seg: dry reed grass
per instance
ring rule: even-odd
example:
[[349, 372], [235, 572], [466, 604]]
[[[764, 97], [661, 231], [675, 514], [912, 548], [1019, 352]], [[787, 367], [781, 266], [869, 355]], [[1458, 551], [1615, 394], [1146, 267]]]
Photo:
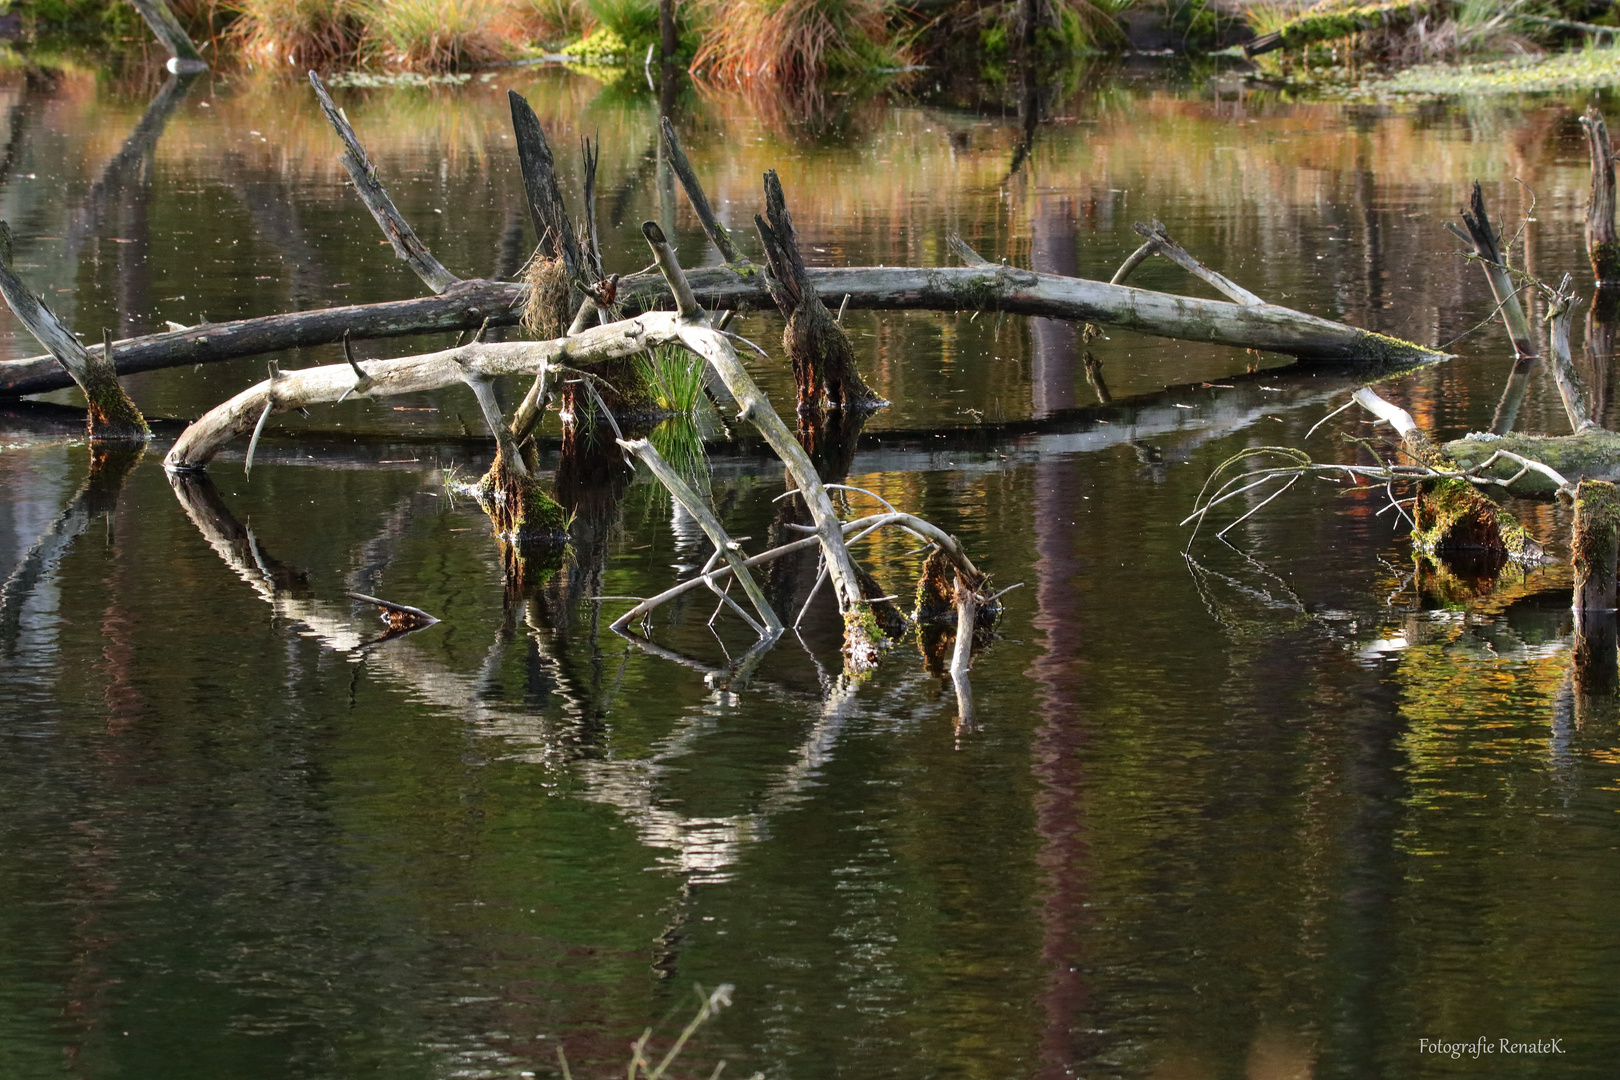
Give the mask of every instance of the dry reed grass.
[[[250, 59], [268, 66], [325, 67], [369, 57], [387, 66], [423, 71], [455, 70], [508, 58], [537, 36], [562, 34], [582, 22], [580, 0], [228, 0], [239, 17], [230, 32]], [[215, 0], [189, 0], [199, 10]]]
[[492, 62], [510, 57], [520, 45], [510, 37], [513, 27], [506, 19], [507, 9], [512, 6], [504, 0], [355, 0], [365, 26], [361, 49], [380, 58], [386, 65], [421, 71], [446, 71]]
[[521, 281], [528, 287], [521, 320], [521, 327], [524, 333], [537, 340], [550, 340], [564, 336], [572, 318], [569, 303], [572, 286], [562, 259], [558, 257], [547, 258], [537, 253], [525, 268]]
[[229, 32], [250, 60], [268, 65], [286, 64], [299, 68], [322, 68], [352, 59], [356, 55], [363, 32], [358, 5], [352, 0], [232, 0], [232, 8], [240, 15]]
[[708, 78], [732, 83], [758, 79], [789, 85], [817, 80], [828, 74], [867, 71], [880, 66], [901, 66], [909, 61], [908, 51], [890, 27], [895, 8], [885, 0], [710, 0], [703, 14], [704, 36], [691, 68]]

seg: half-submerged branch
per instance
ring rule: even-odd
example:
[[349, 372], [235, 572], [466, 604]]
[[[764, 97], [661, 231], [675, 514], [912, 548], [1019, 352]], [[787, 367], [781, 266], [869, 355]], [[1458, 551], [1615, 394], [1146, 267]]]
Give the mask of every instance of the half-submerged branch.
[[441, 294], [461, 280], [436, 259], [399, 212], [377, 175], [375, 169], [343, 111], [335, 105], [316, 72], [310, 70], [308, 77], [324, 113], [344, 144], [345, 151], [341, 159], [364, 203], [392, 245], [397, 257], [408, 265], [435, 294]]
[[145, 440], [151, 435], [144, 418], [120, 385], [113, 365], [88, 351], [41, 299], [20, 280], [12, 266], [12, 238], [8, 223], [0, 220], [0, 292], [17, 318], [51, 353], [55, 360], [84, 394], [87, 402], [87, 429], [91, 440]]
[[[1413, 512], [1412, 543], [1421, 553], [1440, 556], [1464, 553], [1534, 564], [1541, 560], [1542, 548], [1516, 519], [1483, 495], [1469, 478], [1453, 475], [1422, 482]], [[1434, 471], [1458, 473], [1458, 463], [1451, 461], [1406, 411], [1380, 397], [1369, 388], [1362, 388], [1353, 395], [1357, 403], [1396, 429], [1406, 454], [1421, 466]]]
[[185, 30], [164, 0], [129, 0], [171, 56], [166, 66], [171, 73], [184, 74], [200, 72], [208, 69], [208, 65]]
[[660, 120], [660, 132], [671, 167], [681, 183], [705, 233], [720, 252], [727, 264], [738, 267], [751, 266], [751, 260], [737, 248], [729, 233], [715, 216], [700, 182], [683, 149], [668, 116]]

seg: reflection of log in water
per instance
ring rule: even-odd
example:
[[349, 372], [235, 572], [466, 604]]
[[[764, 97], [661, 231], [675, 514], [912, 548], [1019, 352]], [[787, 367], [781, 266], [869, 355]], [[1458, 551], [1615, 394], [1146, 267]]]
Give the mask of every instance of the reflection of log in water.
[[114, 511], [124, 483], [144, 453], [144, 444], [119, 444], [97, 443], [92, 445], [88, 476], [74, 497], [49, 528], [33, 545], [0, 589], [0, 655], [14, 656], [20, 636], [23, 611], [39, 585], [96, 518]]

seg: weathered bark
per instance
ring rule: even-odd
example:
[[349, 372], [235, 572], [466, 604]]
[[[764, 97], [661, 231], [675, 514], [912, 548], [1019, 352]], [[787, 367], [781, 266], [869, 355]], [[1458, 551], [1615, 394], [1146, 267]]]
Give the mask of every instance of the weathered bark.
[[755, 216], [756, 227], [764, 244], [767, 262], [766, 284], [772, 299], [787, 322], [782, 342], [793, 368], [798, 391], [798, 411], [813, 417], [820, 415], [824, 404], [833, 408], [870, 409], [886, 404], [863, 382], [857, 368], [852, 343], [827, 309], [805, 267], [781, 184], [774, 170], [768, 170], [764, 179], [766, 217]]
[[556, 177], [554, 158], [537, 116], [524, 97], [515, 90], [508, 90], [509, 104], [525, 190], [540, 250], [548, 257], [562, 257], [571, 282], [577, 278], [584, 268], [584, 259]]
[[1572, 430], [1577, 435], [1599, 426], [1593, 421], [1589, 395], [1579, 373], [1575, 367], [1570, 348], [1570, 331], [1577, 300], [1569, 288], [1570, 276], [1566, 274], [1563, 282], [1552, 304], [1549, 336], [1555, 380]]
[[208, 69], [208, 65], [183, 27], [170, 9], [165, 0], [129, 0], [171, 56], [166, 65], [169, 71], [176, 74], [201, 72]]
[[1620, 287], [1602, 287], [1595, 291], [1586, 317], [1584, 350], [1586, 362], [1584, 380], [1589, 391], [1593, 417], [1601, 425], [1606, 424], [1613, 393], [1612, 381], [1615, 375], [1616, 330], [1620, 327]]
[[1620, 242], [1616, 236], [1615, 218], [1616, 206], [1616, 187], [1613, 150], [1603, 115], [1595, 106], [1589, 106], [1580, 120], [1586, 136], [1591, 172], [1589, 198], [1586, 211], [1585, 234], [1589, 257], [1597, 286], [1620, 284]]
[[90, 440], [146, 440], [150, 432], [139, 410], [120, 386], [114, 366], [85, 349], [54, 313], [15, 274], [12, 264], [12, 238], [8, 223], [0, 220], [0, 292], [20, 322], [47, 348], [85, 396], [87, 405], [87, 429]]
[[409, 266], [435, 294], [443, 294], [460, 280], [436, 259], [399, 212], [377, 175], [375, 169], [342, 110], [336, 107], [316, 72], [310, 71], [308, 78], [317, 95], [320, 106], [346, 148], [341, 160], [366, 206], [392, 245], [397, 257]]
[[751, 261], [738, 250], [729, 233], [714, 215], [700, 181], [686, 156], [669, 117], [663, 116], [659, 125], [664, 149], [671, 167], [681, 183], [705, 233], [720, 252], [727, 264], [734, 266], [751, 266]]
[[[475, 329], [487, 319], [494, 325], [511, 325], [518, 322], [522, 288], [512, 283], [471, 280], [461, 282], [440, 296], [365, 305], [353, 305], [194, 326], [187, 329], [114, 341], [116, 367], [121, 375], [166, 368], [216, 362], [292, 349], [338, 343], [348, 331], [356, 339]], [[73, 385], [52, 357], [45, 356], [0, 362], [0, 396], [19, 396], [47, 392]], [[99, 358], [101, 346], [86, 346], [87, 351]]]
[[[166, 466], [179, 470], [203, 468], [222, 445], [252, 429], [267, 403], [277, 412], [323, 402], [336, 402], [350, 395], [375, 397], [429, 390], [496, 376], [522, 373], [537, 374], [544, 366], [629, 356], [654, 344], [680, 341], [679, 317], [668, 313], [649, 313], [629, 320], [586, 330], [576, 337], [540, 342], [476, 343], [424, 355], [365, 362], [360, 380], [348, 364], [330, 365], [283, 373], [273, 384], [268, 379], [228, 400], [188, 427], [166, 457]], [[514, 457], [507, 464], [518, 469], [522, 461]]]
[[660, 60], [667, 65], [677, 56], [679, 48], [675, 10], [675, 0], [659, 0], [658, 6], [660, 30]]
[[[1165, 337], [1268, 351], [1316, 360], [1346, 360], [1373, 364], [1444, 359], [1446, 353], [1271, 304], [1247, 306], [990, 265], [960, 268], [810, 268], [807, 279], [822, 294], [848, 296], [853, 310], [1003, 311], [1014, 314], [1073, 319]], [[477, 328], [487, 319], [491, 326], [516, 324], [525, 295], [522, 285], [466, 279], [441, 296], [239, 320], [114, 342], [120, 374], [226, 360], [287, 349], [337, 343], [349, 329], [356, 339]], [[762, 274], [743, 275], [725, 267], [703, 267], [688, 273], [693, 288], [714, 310], [769, 302]], [[71, 385], [48, 356], [0, 362], [0, 397], [41, 393]], [[667, 287], [656, 274], [637, 274], [620, 280], [618, 299], [624, 313], [634, 315], [672, 300]]]
[[[1542, 548], [1516, 519], [1495, 505], [1464, 478], [1446, 478], [1423, 482], [1413, 511], [1412, 543], [1420, 553], [1440, 557], [1462, 556], [1481, 559], [1498, 567], [1509, 560], [1529, 564], [1540, 563]], [[1356, 401], [1379, 418], [1391, 424], [1400, 436], [1405, 453], [1418, 464], [1437, 470], [1455, 471], [1457, 467], [1403, 409], [1386, 401], [1365, 387], [1353, 394]]]
[[1571, 552], [1575, 574], [1573, 603], [1576, 610], [1611, 611], [1616, 608], [1617, 565], [1620, 561], [1620, 493], [1612, 483], [1601, 481], [1581, 481], [1576, 491]]
[[1163, 224], [1156, 219], [1149, 225], [1138, 222], [1133, 224], [1133, 230], [1146, 239], [1145, 243], [1124, 262], [1111, 280], [1115, 284], [1121, 284], [1132, 271], [1151, 254], [1161, 254], [1208, 284], [1234, 303], [1248, 306], [1265, 304], [1260, 297], [1205, 266], [1169, 237]]

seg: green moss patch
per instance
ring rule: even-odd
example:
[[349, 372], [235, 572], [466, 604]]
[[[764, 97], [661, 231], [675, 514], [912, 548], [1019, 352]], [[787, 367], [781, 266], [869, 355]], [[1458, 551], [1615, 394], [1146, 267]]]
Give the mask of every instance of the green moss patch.
[[1378, 98], [1500, 95], [1528, 93], [1566, 93], [1620, 86], [1620, 47], [1610, 45], [1533, 58], [1522, 58], [1463, 65], [1439, 64], [1414, 67], [1385, 78], [1366, 79], [1350, 92], [1353, 96]]

